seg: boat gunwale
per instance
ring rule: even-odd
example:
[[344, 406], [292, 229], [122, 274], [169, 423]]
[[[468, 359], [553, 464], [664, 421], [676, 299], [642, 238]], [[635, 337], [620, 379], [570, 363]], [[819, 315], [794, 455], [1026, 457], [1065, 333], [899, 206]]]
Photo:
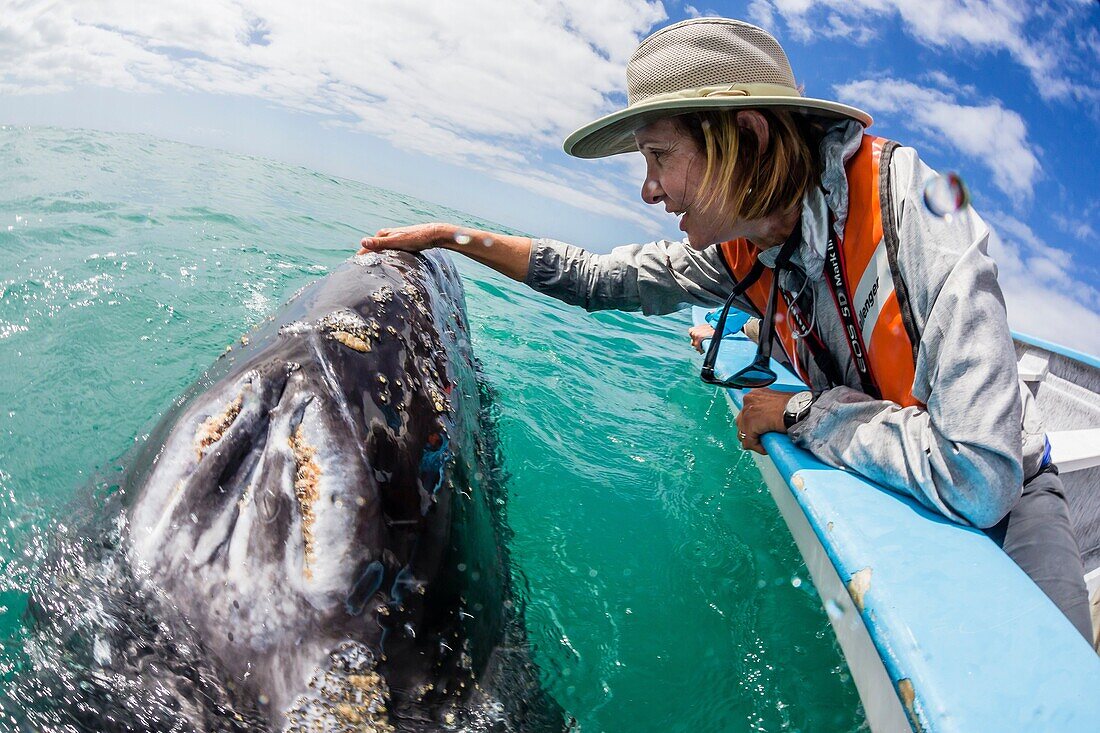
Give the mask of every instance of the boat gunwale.
[[[883, 533], [929, 562], [939, 562], [935, 572], [919, 577], [922, 564], [892, 561], [894, 572], [909, 569], [910, 578], [873, 575], [872, 592], [865, 596], [861, 618], [893, 689], [889, 690], [905, 710], [913, 730], [1030, 729], [1093, 730], [1100, 715], [1100, 701], [1088, 693], [1100, 684], [1100, 660], [1049, 599], [980, 531], [952, 523], [925, 510], [914, 499], [886, 490], [852, 473], [830, 468], [794, 445], [787, 436], [773, 433], [761, 437], [769, 455], [759, 457], [760, 464], [773, 467], [785, 486], [769, 487], [774, 493], [785, 490], [796, 501], [839, 578], [846, 583], [869, 560], [878, 568], [897, 549], [855, 533], [853, 515], [867, 512], [893, 525]], [[716, 366], [718, 374], [728, 374], [753, 357], [756, 345], [740, 334], [726, 337]], [[829, 616], [862, 698], [868, 701], [888, 691], [860, 686], [860, 678], [874, 678], [851, 667], [852, 653], [836, 621]], [[776, 362], [772, 363], [780, 377], [774, 389], [804, 390], [804, 383]], [[724, 388], [734, 411], [740, 408], [742, 392]], [[869, 718], [873, 730], [897, 730], [897, 724]], [[968, 674], [952, 683], [952, 666], [971, 670]], [[703, 324], [706, 310], [694, 308], [693, 321]], [[951, 558], [943, 553], [948, 544], [964, 554]], [[942, 637], [953, 634], [958, 644], [945, 644]], [[960, 614], [960, 620], [943, 613], [944, 607]], [[924, 545], [933, 538], [945, 546]], [[834, 532], [834, 524], [853, 525]], [[816, 586], [821, 581], [810, 568]], [[914, 583], [923, 589], [914, 594]]]

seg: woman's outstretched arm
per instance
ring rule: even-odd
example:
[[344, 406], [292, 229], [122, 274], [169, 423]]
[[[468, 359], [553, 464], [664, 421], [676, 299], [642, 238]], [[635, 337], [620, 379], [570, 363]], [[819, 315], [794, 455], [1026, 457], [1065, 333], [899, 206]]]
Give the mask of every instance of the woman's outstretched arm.
[[548, 239], [533, 239], [459, 227], [453, 224], [431, 223], [379, 230], [376, 236], [363, 238], [360, 253], [390, 249], [417, 251], [437, 247], [459, 252], [547, 295], [591, 311], [611, 309], [642, 312], [648, 315], [668, 313], [692, 304], [711, 306], [722, 304], [733, 284], [717, 250], [713, 246], [702, 252], [695, 251], [682, 242], [664, 240], [618, 247], [605, 254], [595, 254], [581, 248]]
[[359, 253], [392, 249], [416, 252], [431, 248], [442, 248], [458, 252], [511, 278], [522, 282], [527, 277], [532, 245], [530, 238], [472, 229], [445, 223], [429, 223], [401, 227], [380, 229], [374, 237], [363, 237]]

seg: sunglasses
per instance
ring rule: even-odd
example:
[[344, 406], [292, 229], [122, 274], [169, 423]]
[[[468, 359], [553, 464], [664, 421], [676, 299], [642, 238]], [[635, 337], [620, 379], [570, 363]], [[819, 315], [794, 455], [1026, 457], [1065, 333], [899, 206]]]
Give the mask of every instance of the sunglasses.
[[734, 300], [758, 280], [765, 266], [758, 259], [744, 279], [737, 283], [724, 305], [704, 359], [700, 375], [702, 381], [713, 385], [743, 389], [751, 389], [769, 386], [777, 380], [777, 374], [770, 366], [770, 359], [774, 337], [774, 319], [779, 290], [780, 275], [801, 239], [800, 226], [796, 229], [784, 244], [775, 262], [771, 288], [766, 306], [756, 354], [751, 363], [726, 379], [720, 379], [715, 376], [714, 369], [728, 314]]

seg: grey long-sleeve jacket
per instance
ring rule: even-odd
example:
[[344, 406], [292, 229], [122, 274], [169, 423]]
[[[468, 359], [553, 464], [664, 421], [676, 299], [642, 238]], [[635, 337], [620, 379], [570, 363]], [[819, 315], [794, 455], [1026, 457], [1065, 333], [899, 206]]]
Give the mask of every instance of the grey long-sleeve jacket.
[[[796, 256], [811, 279], [817, 330], [844, 372], [844, 385], [822, 392], [807, 417], [789, 432], [794, 442], [827, 463], [859, 473], [884, 486], [911, 495], [931, 509], [955, 521], [983, 527], [993, 526], [1018, 502], [1024, 478], [1038, 472], [1046, 441], [1033, 396], [1019, 379], [1003, 298], [996, 277], [996, 266], [987, 253], [988, 226], [970, 209], [945, 218], [931, 214], [923, 202], [924, 185], [935, 175], [910, 148], [896, 148], [890, 166], [890, 183], [899, 240], [898, 265], [921, 337], [912, 393], [927, 409], [901, 406], [863, 394], [828, 286], [822, 274], [827, 231], [827, 207], [834, 209], [837, 232], [842, 233], [847, 214], [847, 184], [843, 165], [858, 147], [863, 128], [854, 122], [835, 127], [821, 144], [825, 169], [821, 186], [805, 196], [802, 219], [803, 243]], [[723, 303], [734, 283], [714, 246], [698, 252], [684, 242], [666, 241], [620, 247], [603, 256], [551, 240], [534, 240], [526, 284], [542, 292], [591, 311], [612, 308], [660, 315], [691, 305], [713, 306]], [[828, 383], [807, 351], [798, 355], [801, 363], [809, 366], [812, 385], [820, 389]]]

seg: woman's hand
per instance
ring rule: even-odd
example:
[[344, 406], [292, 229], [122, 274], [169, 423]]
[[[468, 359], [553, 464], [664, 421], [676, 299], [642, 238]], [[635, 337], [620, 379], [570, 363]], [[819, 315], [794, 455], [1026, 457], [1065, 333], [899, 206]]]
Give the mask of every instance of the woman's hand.
[[708, 324], [700, 324], [692, 327], [688, 333], [691, 340], [692, 347], [699, 353], [703, 353], [702, 341], [713, 337], [715, 333], [715, 329]]
[[751, 390], [745, 393], [742, 408], [737, 417], [738, 436], [744, 449], [767, 454], [760, 441], [760, 435], [769, 432], [786, 433], [784, 414], [792, 393], [761, 388]]
[[454, 245], [460, 238], [460, 228], [454, 225], [445, 223], [427, 223], [408, 226], [379, 229], [374, 237], [365, 237], [361, 240], [359, 254], [375, 251], [390, 249], [416, 252], [435, 247]]

